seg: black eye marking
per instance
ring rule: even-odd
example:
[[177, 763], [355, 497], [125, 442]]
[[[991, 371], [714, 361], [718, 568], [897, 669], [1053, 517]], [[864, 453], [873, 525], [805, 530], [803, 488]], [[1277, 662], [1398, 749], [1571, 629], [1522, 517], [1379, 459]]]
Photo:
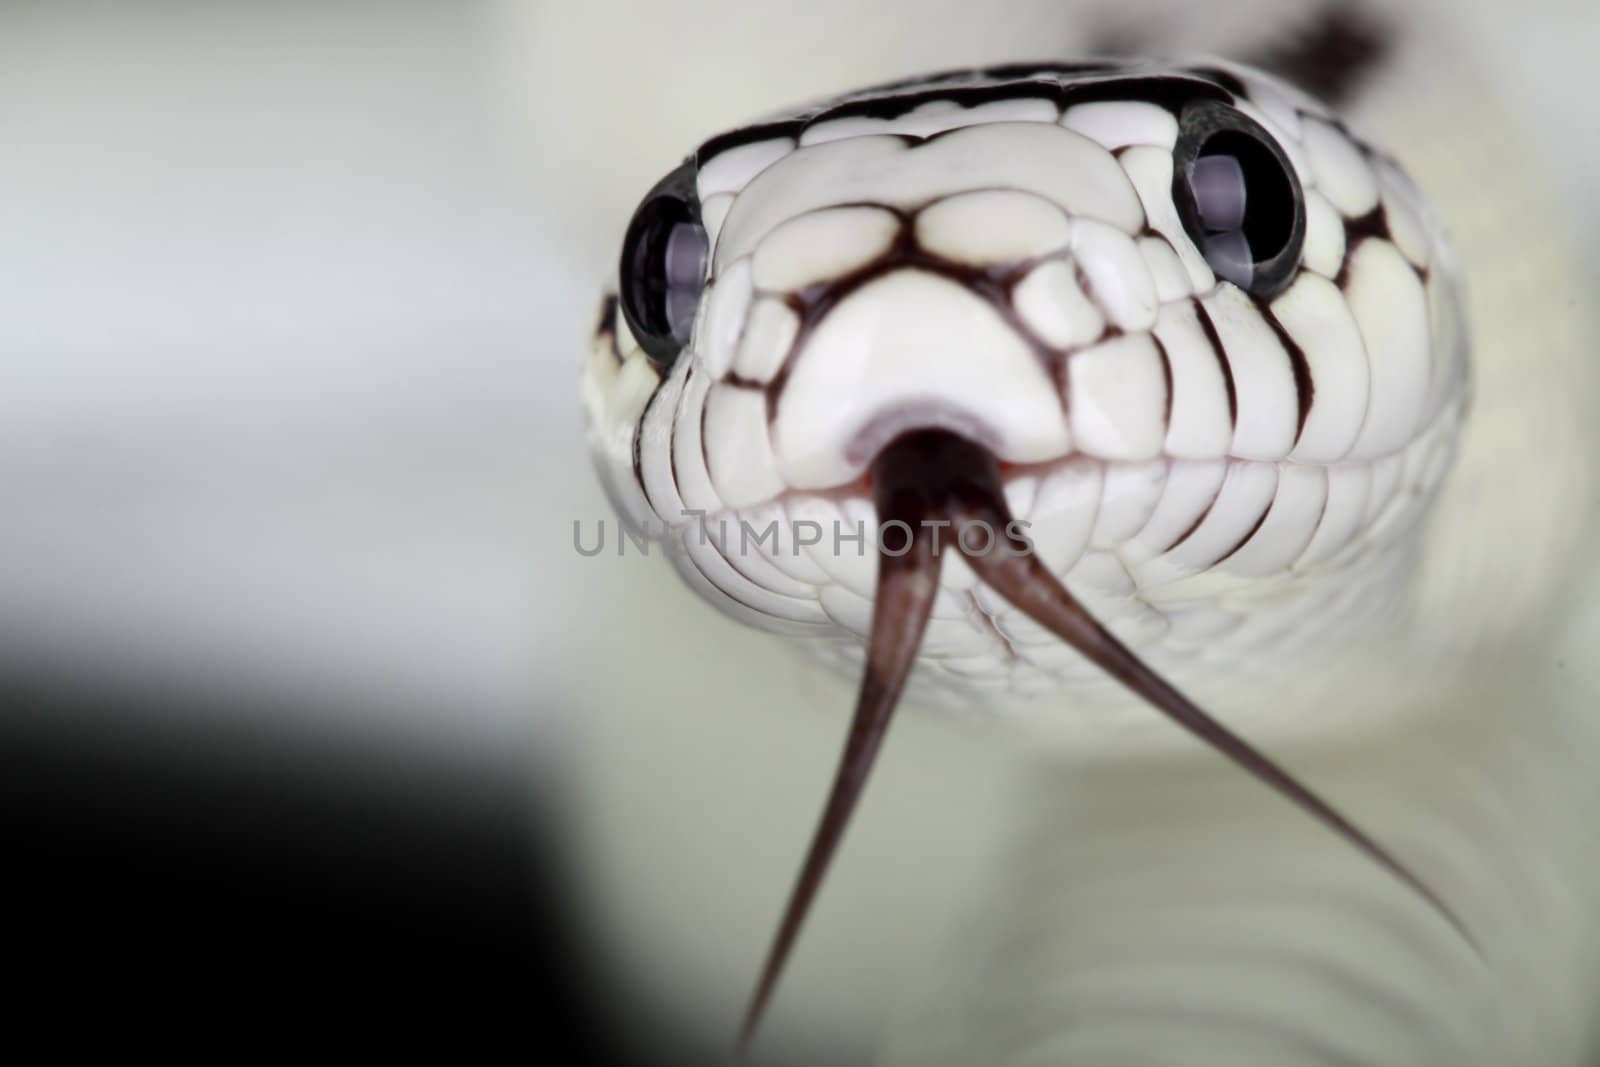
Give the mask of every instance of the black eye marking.
[[1197, 100], [1185, 106], [1180, 117], [1180, 132], [1174, 151], [1173, 196], [1186, 230], [1217, 276], [1260, 298], [1272, 297], [1285, 288], [1299, 267], [1306, 227], [1304, 193], [1288, 158], [1271, 134], [1237, 109], [1214, 100]]
[[671, 366], [689, 339], [699, 299], [706, 280], [710, 241], [701, 220], [694, 161], [689, 160], [662, 179], [646, 196], [627, 227], [620, 264], [619, 295], [625, 321], [649, 358], [663, 370]]

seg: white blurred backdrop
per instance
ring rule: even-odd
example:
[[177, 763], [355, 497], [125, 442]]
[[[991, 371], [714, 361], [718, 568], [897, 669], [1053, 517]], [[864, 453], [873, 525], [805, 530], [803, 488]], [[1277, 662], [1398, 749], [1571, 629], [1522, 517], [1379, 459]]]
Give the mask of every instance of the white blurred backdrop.
[[[257, 716], [256, 727], [308, 740], [337, 736], [347, 753], [411, 744], [452, 762], [466, 779], [491, 766], [559, 812], [590, 942], [649, 1026], [683, 1025], [714, 1047], [730, 1030], [833, 764], [849, 690], [779, 656], [770, 641], [710, 615], [657, 560], [579, 559], [571, 527], [609, 514], [584, 455], [575, 377], [623, 226], [639, 194], [705, 134], [786, 103], [925, 68], [1067, 55], [1108, 27], [1153, 24], [1157, 39], [1219, 47], [1253, 31], [1262, 4], [937, 3], [691, 4], [297, 0], [289, 3], [6, 4], [0, 15], [0, 653], [10, 671], [110, 687], [272, 694], [270, 714], [253, 701], [206, 700], [204, 716]], [[952, 724], [921, 722], [898, 729], [865, 811], [781, 995], [773, 1026], [802, 1061], [863, 1062], [908, 981], [929, 969], [1007, 830], [1018, 755]], [[1431, 8], [1539, 154], [1583, 264], [1593, 265], [1600, 141], [1592, 132], [1594, 14], [1589, 3], [1536, 0], [1514, 6], [1442, 3]]]

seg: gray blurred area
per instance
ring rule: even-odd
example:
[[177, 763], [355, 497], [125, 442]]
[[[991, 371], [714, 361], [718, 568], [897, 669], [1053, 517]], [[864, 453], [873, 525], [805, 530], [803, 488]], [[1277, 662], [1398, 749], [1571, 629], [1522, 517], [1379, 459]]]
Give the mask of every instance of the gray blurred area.
[[[610, 516], [584, 452], [576, 375], [623, 227], [639, 195], [703, 135], [791, 102], [925, 69], [1069, 54], [1116, 33], [1215, 51], [1314, 5], [1257, 2], [683, 4], [296, 0], [290, 3], [8, 4], [0, 13], [0, 675], [26, 698], [0, 711], [18, 823], [52, 840], [100, 842], [109, 778], [83, 769], [126, 763], [129, 794], [187, 775], [139, 831], [178, 867], [205, 850], [301, 856], [282, 877], [313, 882], [353, 861], [372, 887], [460, 875], [371, 935], [376, 944], [474, 916], [470, 944], [535, 943], [506, 970], [582, 996], [606, 1033], [650, 1062], [723, 1056], [831, 772], [851, 689], [702, 606], [659, 559], [577, 556], [572, 529]], [[908, 715], [897, 730], [776, 1003], [756, 1063], [966, 1063], [1026, 1031], [1008, 1063], [1115, 1063], [1147, 1002], [1094, 987], [1094, 963], [1147, 935], [1151, 971], [1116, 978], [1159, 993], [1170, 979], [1271, 990], [1258, 971], [1206, 971], [1209, 938], [1247, 946], [1255, 896], [1193, 923], [1137, 880], [1169, 845], [1177, 858], [1152, 876], [1231, 892], [1229, 879], [1261, 863], [1261, 898], [1310, 879], [1336, 899], [1388, 890], [1251, 790], [1164, 753], [1125, 778], [1095, 754], [1041, 759], [1025, 738], [975, 722]], [[1474, 1062], [1472, 1020], [1511, 1000], [1496, 1046], [1576, 1065], [1592, 1050], [1596, 931], [1581, 918], [1600, 892], [1592, 769], [1599, 765], [1592, 597], [1592, 471], [1571, 448], [1545, 457], [1543, 481], [1491, 466], [1459, 499], [1522, 488], [1551, 506], [1522, 543], [1502, 528], [1445, 555], [1430, 578], [1437, 656], [1471, 682], [1387, 662], [1373, 678], [1409, 677], [1408, 699], [1465, 726], [1442, 741], [1410, 726], [1298, 749], [1308, 774], [1462, 880], [1461, 856], [1525, 873], [1469, 902], [1511, 948], [1504, 987], [1441, 964], [1407, 1008], [1418, 1027], [1440, 1019], [1441, 1045], [1370, 1029], [1371, 1062]], [[1486, 382], [1537, 374], [1541, 352], [1583, 353], [1600, 227], [1590, 188], [1600, 157], [1590, 112], [1600, 28], [1589, 3], [1419, 5], [1413, 24], [1440, 35], [1451, 73], [1384, 135], [1435, 131], [1415, 149], [1455, 186], [1470, 252], [1494, 265], [1473, 291], [1496, 348]], [[1527, 428], [1560, 419], [1489, 394], [1480, 450], [1539, 452]], [[1345, 941], [1336, 973], [1404, 966], [1364, 927]], [[1198, 1048], [1214, 1020], [1199, 1008], [1145, 1029], [1173, 1047]], [[1298, 988], [1250, 1002], [1343, 1024], [1345, 1009]], [[1065, 1006], [1092, 1013], [1083, 1049], [1037, 1032]], [[266, 836], [232, 834], [234, 807], [288, 795], [301, 800], [256, 819]], [[1484, 203], [1499, 152], [1515, 155], [1519, 203]], [[1263, 921], [1286, 937], [1346, 936], [1289, 907]], [[1494, 562], [1509, 575], [1471, 620], [1454, 608]], [[1406, 937], [1433, 951], [1427, 918], [1384, 896]], [[1499, 650], [1495, 665], [1462, 663], [1456, 630]], [[1528, 248], [1502, 239], [1523, 211], [1539, 216]], [[331, 911], [334, 926], [362, 923], [363, 897]], [[216, 820], [197, 831], [172, 814], [199, 806]], [[1531, 724], [1511, 745], [1497, 731], [1511, 714]], [[1505, 923], [1523, 908], [1536, 919], [1520, 942]], [[1200, 963], [1157, 955], [1184, 937]], [[1182, 849], [1211, 824], [1218, 852]], [[1261, 1050], [1218, 1039], [1239, 1064]], [[370, 858], [380, 838], [409, 858]], [[1541, 545], [1508, 564], [1504, 544]]]
[[489, 743], [527, 713], [508, 710], [543, 642], [526, 545], [545, 459], [576, 431], [573, 415], [547, 420], [527, 405], [562, 371], [528, 355], [542, 329], [541, 281], [556, 269], [534, 241], [507, 94], [485, 61], [495, 36], [473, 5], [282, 5], [9, 5], [3, 16], [0, 110], [6, 144], [0, 331], [6, 382], [0, 393], [0, 476], [12, 508], [0, 547], [4, 637], [11, 654], [61, 669], [226, 679], [409, 708], [402, 722], [370, 723], [374, 729], [438, 731], [460, 743]]

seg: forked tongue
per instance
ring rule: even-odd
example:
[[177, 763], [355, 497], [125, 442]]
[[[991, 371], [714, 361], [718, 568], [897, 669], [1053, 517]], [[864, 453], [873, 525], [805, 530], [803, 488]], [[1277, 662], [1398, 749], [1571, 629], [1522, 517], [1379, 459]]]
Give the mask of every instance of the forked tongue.
[[[947, 431], [927, 430], [904, 435], [883, 448], [872, 468], [879, 533], [879, 573], [865, 667], [852, 724], [827, 802], [745, 1016], [737, 1051], [743, 1058], [863, 788], [915, 659], [939, 586], [940, 550], [954, 545], [988, 586], [1184, 729], [1302, 809], [1415, 891], [1478, 952], [1477, 944], [1463, 923], [1438, 895], [1379, 844], [1279, 766], [1170, 686], [1092, 617], [1040, 560], [1012, 523], [994, 457], [982, 447]], [[988, 527], [979, 550], [970, 549], [959, 532], [977, 523]]]

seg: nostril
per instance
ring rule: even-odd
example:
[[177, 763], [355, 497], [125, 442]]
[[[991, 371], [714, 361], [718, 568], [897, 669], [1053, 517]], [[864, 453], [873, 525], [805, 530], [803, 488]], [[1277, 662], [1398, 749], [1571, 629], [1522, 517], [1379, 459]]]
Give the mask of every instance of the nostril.
[[911, 402], [891, 408], [861, 427], [846, 445], [846, 453], [851, 463], [865, 467], [886, 452], [913, 438], [961, 438], [993, 451], [1000, 445], [998, 432], [959, 408], [944, 404]]

